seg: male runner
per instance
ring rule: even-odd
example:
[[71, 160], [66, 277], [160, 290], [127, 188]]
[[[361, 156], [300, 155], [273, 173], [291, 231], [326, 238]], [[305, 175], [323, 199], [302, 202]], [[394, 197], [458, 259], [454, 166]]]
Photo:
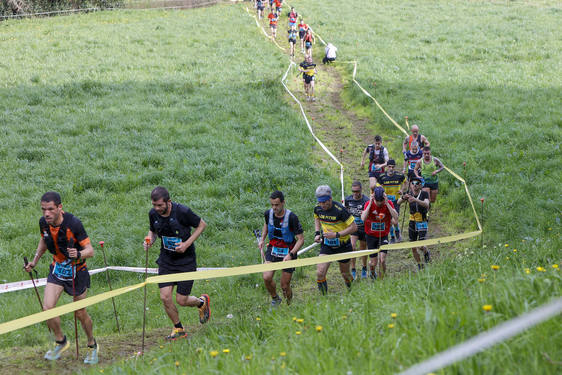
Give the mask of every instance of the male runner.
[[291, 7], [291, 10], [288, 14], [288, 24], [290, 29], [296, 31], [296, 25], [298, 17], [298, 13], [295, 11], [294, 7]]
[[[287, 261], [297, 259], [297, 254], [304, 242], [304, 236], [302, 227], [296, 214], [285, 208], [284, 194], [280, 191], [274, 191], [270, 196], [270, 203], [272, 208], [264, 212], [265, 223], [262, 230], [262, 236], [259, 242], [259, 247], [262, 251], [265, 243], [265, 238], [268, 237], [269, 241], [265, 255], [266, 259], [266, 263]], [[263, 277], [265, 285], [272, 298], [271, 306], [274, 308], [281, 304], [282, 300], [278, 295], [276, 289], [276, 285], [273, 279], [275, 271], [268, 271], [263, 273]], [[287, 268], [282, 270], [281, 281], [281, 287], [288, 305], [290, 304], [293, 296], [290, 282], [295, 268]]]
[[[43, 310], [48, 310], [55, 307], [63, 291], [72, 296], [74, 302], [86, 298], [87, 290], [90, 286], [90, 278], [85, 259], [93, 257], [94, 251], [89, 238], [80, 220], [63, 209], [60, 195], [56, 192], [47, 192], [41, 198], [41, 208], [43, 215], [39, 221], [41, 237], [33, 260], [25, 266], [25, 271], [30, 273], [47, 250], [53, 255], [53, 261], [50, 266], [44, 293]], [[85, 308], [76, 311], [75, 313], [87, 337], [88, 352], [84, 360], [86, 364], [98, 364], [99, 347], [93, 335], [93, 323]], [[63, 334], [59, 317], [47, 320], [47, 325], [54, 335], [55, 339], [54, 348], [48, 351], [44, 358], [48, 360], [56, 360], [60, 358], [61, 354], [69, 348], [70, 344], [68, 338]]]
[[[158, 266], [158, 275], [163, 275], [196, 271], [197, 266], [194, 241], [199, 237], [206, 227], [205, 221], [198, 216], [188, 207], [171, 201], [169, 193], [165, 187], [157, 186], [151, 193], [152, 208], [149, 213], [150, 229], [148, 233], [149, 243], [143, 242], [146, 252], [153, 245], [157, 237], [161, 238], [160, 254], [156, 262]], [[178, 310], [172, 298], [173, 289], [177, 284], [176, 297], [177, 305], [183, 306], [198, 307], [200, 323], [204, 325], [209, 319], [211, 314], [210, 305], [210, 297], [206, 294], [202, 294], [199, 298], [190, 295], [194, 280], [174, 282], [159, 283], [160, 295], [165, 310], [174, 326], [171, 334], [165, 338], [169, 340], [188, 337], [180, 320]], [[192, 234], [191, 228], [196, 228]]]
[[257, 11], [258, 19], [261, 19], [263, 16], [263, 12], [265, 7], [263, 2], [266, 0], [258, 0], [256, 1], [256, 5]]
[[276, 38], [276, 34], [278, 19], [278, 15], [272, 11], [273, 12], [270, 12], [268, 16], [270, 27], [271, 32], [271, 36], [274, 40]]
[[[402, 173], [395, 172], [395, 168], [396, 162], [392, 159], [388, 159], [386, 170], [379, 178], [379, 182], [384, 189], [388, 200], [392, 202], [394, 207], [398, 214], [400, 213], [400, 206], [396, 204], [401, 192], [407, 190], [407, 185], [405, 182], [405, 177]], [[390, 243], [401, 242], [401, 237], [398, 221], [390, 227], [390, 237], [391, 235]]]
[[382, 138], [379, 134], [374, 137], [374, 143], [370, 144], [366, 147], [362, 156], [361, 164], [361, 168], [363, 168], [365, 163], [365, 158], [368, 154], [369, 158], [369, 165], [368, 169], [370, 186], [371, 193], [373, 191], [377, 183], [379, 176], [385, 171], [386, 164], [389, 159], [388, 151], [382, 144]]
[[415, 175], [415, 169], [417, 162], [421, 159], [423, 155], [423, 151], [419, 147], [418, 141], [413, 141], [410, 145], [410, 149], [404, 153], [404, 160], [403, 173], [407, 172], [408, 180], [411, 180]]
[[309, 27], [305, 22], [304, 22], [302, 17], [300, 17], [300, 21], [298, 25], [299, 35], [300, 40], [301, 44], [301, 52], [303, 53], [305, 52], [304, 45], [304, 38]]
[[[366, 203], [362, 214], [362, 218], [365, 223], [365, 228], [368, 250], [379, 249], [381, 245], [388, 245], [388, 235], [391, 225], [398, 222], [398, 215], [392, 202], [388, 200], [384, 190], [381, 186], [377, 186], [371, 195], [371, 199]], [[380, 260], [380, 278], [383, 279], [386, 272], [386, 260], [387, 250], [382, 250], [377, 253], [369, 255], [370, 261], [371, 278], [376, 279], [376, 271], [377, 261]]]
[[403, 152], [404, 154], [407, 150], [411, 149], [411, 143], [415, 141], [417, 142], [420, 148], [422, 148], [425, 146], [430, 146], [429, 142], [425, 136], [420, 134], [418, 125], [413, 124], [415, 125], [412, 125], [411, 130], [412, 134], [408, 136], [406, 136], [404, 141], [403, 144]]
[[289, 28], [288, 31], [288, 40], [290, 47], [290, 56], [293, 57], [294, 57], [295, 52], [295, 48], [297, 33], [295, 29], [293, 28]]
[[316, 64], [312, 62], [312, 57], [306, 56], [304, 61], [300, 64], [298, 69], [303, 75], [303, 79], [304, 89], [307, 101], [315, 101], [314, 90], [314, 79], [316, 72]]
[[312, 46], [315, 42], [315, 39], [313, 35], [312, 31], [309, 27], [306, 31], [304, 38], [305, 52], [305, 56], [308, 57], [312, 58]]
[[[314, 208], [315, 236], [315, 242], [321, 243], [320, 256], [330, 255], [352, 251], [350, 235], [358, 230], [353, 217], [339, 202], [333, 202], [331, 188], [327, 185], [322, 185], [317, 188], [315, 194], [319, 204]], [[328, 290], [328, 285], [326, 279], [326, 275], [331, 262], [317, 264], [317, 284], [319, 289], [322, 294], [326, 294]], [[340, 271], [346, 285], [350, 290], [352, 281], [349, 264], [351, 259], [339, 260]]]
[[[360, 216], [366, 203], [370, 199], [362, 193], [362, 186], [361, 182], [356, 180], [351, 185], [352, 194], [345, 198], [345, 206], [352, 215], [357, 226], [357, 231], [351, 234], [351, 241], [353, 250], [363, 250], [367, 249], [364, 227], [364, 223]], [[361, 257], [363, 266], [361, 272], [361, 279], [367, 279], [367, 256]], [[356, 258], [351, 258], [351, 271], [353, 279], [356, 280]]]
[[444, 166], [438, 158], [431, 155], [431, 150], [429, 146], [423, 147], [423, 158], [416, 163], [415, 172], [417, 176], [423, 178], [423, 190], [429, 193], [430, 199], [430, 203], [435, 203], [438, 192], [438, 175], [444, 168]]
[[[410, 207], [409, 232], [409, 237], [410, 241], [420, 241], [426, 238], [428, 228], [427, 223], [427, 213], [430, 205], [428, 192], [422, 190], [422, 183], [421, 178], [414, 176], [410, 182], [410, 189], [407, 194], [403, 194], [401, 198], [398, 199], [398, 204], [404, 202], [408, 202]], [[423, 268], [420, 257], [418, 253], [418, 247], [411, 248], [419, 270]], [[430, 263], [430, 253], [426, 246], [421, 247], [422, 252], [423, 250], [425, 263]]]

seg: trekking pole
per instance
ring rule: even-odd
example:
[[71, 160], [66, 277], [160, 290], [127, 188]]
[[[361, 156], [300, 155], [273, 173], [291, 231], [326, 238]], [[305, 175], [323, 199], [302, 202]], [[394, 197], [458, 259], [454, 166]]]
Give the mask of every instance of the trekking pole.
[[[146, 306], [147, 292], [146, 281], [147, 277], [148, 261], [148, 247], [146, 251], [145, 270], [145, 275], [144, 296], [143, 318], [142, 344], [141, 349], [141, 355], [145, 354], [144, 353], [145, 339], [146, 312]], [[145, 242], [148, 246], [149, 245], [151, 240], [151, 237], [147, 236], [145, 238]]]
[[[483, 197], [479, 200], [481, 200], [481, 209], [482, 227], [484, 223], [484, 199]], [[481, 240], [481, 246], [483, 249], [484, 245], [484, 235], [483, 237], [484, 232], [482, 229]]]
[[[384, 214], [380, 213], [379, 212], [378, 217], [381, 224], [382, 224], [380, 228], [379, 229], [379, 236], [378, 247], [379, 251], [377, 254], [377, 258], [380, 253], [382, 244], [381, 243], [382, 232], [381, 228], [382, 228], [384, 224], [383, 220], [384, 218]], [[382, 280], [384, 276], [383, 274], [384, 272], [384, 270], [382, 266], [380, 261], [378, 262], [379, 266], [379, 270], [383, 270], [379, 272], [380, 278]]]
[[[39, 293], [33, 277], [32, 271], [29, 271], [28, 273], [32, 282], [36, 295], [40, 304], [41, 310], [43, 310], [43, 304]], [[27, 267], [28, 263], [28, 258], [25, 256], [23, 257], [24, 261], [24, 268]], [[37, 272], [36, 270], [32, 270], [36, 272], [36, 278], [37, 276]]]
[[[256, 240], [259, 247], [259, 242], [261, 238], [262, 232], [261, 234], [261, 230], [257, 229], [253, 231], [253, 232], [256, 238]], [[264, 249], [260, 249], [261, 256], [262, 262], [262, 264], [265, 263], [265, 256], [263, 250]]]
[[464, 161], [463, 164], [463, 171], [464, 179], [466, 180], [467, 177], [466, 172], [466, 161]]
[[[120, 333], [120, 329], [118, 319], [115, 302], [113, 297], [112, 296], [112, 301], [116, 324], [118, 331], [118, 333]], [[101, 248], [103, 256], [105, 267], [107, 268], [108, 266], [104, 249], [104, 241], [99, 241], [99, 244]], [[109, 271], [110, 270], [106, 269], [106, 276], [107, 282], [109, 286], [110, 291], [112, 291], [112, 288], [109, 275]]]
[[[75, 334], [76, 354], [76, 358], [78, 361], [79, 355], [78, 332], [77, 327], [77, 314], [75, 310], [74, 313], [74, 322]], [[76, 264], [74, 260], [71, 261], [73, 273], [72, 278], [72, 289], [73, 301], [75, 300], [76, 294], [75, 284], [76, 268]], [[70, 237], [67, 247], [69, 248], [73, 248], [74, 246], [74, 239]]]

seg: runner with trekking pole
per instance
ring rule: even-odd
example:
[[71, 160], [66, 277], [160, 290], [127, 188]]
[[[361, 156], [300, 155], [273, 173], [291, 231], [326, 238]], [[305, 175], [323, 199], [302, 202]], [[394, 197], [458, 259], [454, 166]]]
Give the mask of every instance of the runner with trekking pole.
[[[105, 275], [106, 273], [106, 278], [110, 291], [112, 291], [112, 288], [109, 275], [109, 269], [107, 269], [108, 265], [104, 249], [104, 241], [99, 241], [99, 244], [101, 248], [103, 256], [104, 262], [104, 264], [106, 268]], [[113, 297], [112, 296], [112, 301], [116, 324], [118, 332], [120, 333], [120, 329], [118, 319], [115, 302]]]

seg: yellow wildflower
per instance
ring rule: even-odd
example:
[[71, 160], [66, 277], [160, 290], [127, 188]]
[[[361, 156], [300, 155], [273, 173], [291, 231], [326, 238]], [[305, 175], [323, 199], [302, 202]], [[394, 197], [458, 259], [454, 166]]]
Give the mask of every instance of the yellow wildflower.
[[540, 266], [536, 267], [536, 270], [540, 272], [546, 272], [545, 268], [544, 268]]
[[216, 357], [219, 353], [219, 352], [215, 350], [211, 351], [210, 350], [210, 354], [213, 358]]
[[245, 358], [245, 360], [249, 360], [248, 361], [252, 359], [252, 356], [250, 355], [246, 355]]
[[294, 332], [297, 334], [295, 335], [301, 335], [301, 333], [303, 332], [299, 331]]
[[517, 253], [517, 249], [513, 249], [513, 252], [516, 253]]
[[295, 321], [298, 323], [303, 323], [304, 321], [304, 319], [300, 318]]
[[500, 269], [500, 266], [498, 265], [492, 265], [491, 268], [492, 270], [496, 271]]
[[292, 320], [295, 321], [298, 319], [295, 317], [293, 317]]
[[317, 325], [315, 328], [317, 332], [321, 332], [323, 329], [324, 328], [320, 325]]
[[559, 265], [557, 264], [553, 264], [552, 267], [553, 268], [557, 270], [559, 269]]
[[231, 352], [230, 351], [227, 347], [227, 349], [223, 349], [223, 353], [227, 354]]
[[526, 274], [530, 274], [530, 269], [529, 268], [525, 268], [525, 272]]
[[391, 313], [391, 318], [396, 319], [397, 318], [397, 314], [395, 313]]
[[256, 317], [256, 321], [261, 321], [261, 318], [260, 317]]
[[280, 355], [281, 357], [285, 357], [286, 356], [286, 352], [281, 352]]
[[486, 279], [484, 278], [480, 278], [479, 277], [478, 282], [482, 283], [485, 282]]
[[392, 327], [393, 329], [395, 325], [391, 323], [392, 324], [388, 324], [388, 328], [392, 329]]
[[180, 362], [179, 361], [175, 361], [175, 365], [177, 368], [180, 364]]
[[488, 312], [492, 310], [492, 305], [490, 305], [486, 304], [488, 305], [483, 305], [482, 307], [484, 311]]
[[505, 246], [506, 248], [509, 247], [509, 244], [506, 243]]

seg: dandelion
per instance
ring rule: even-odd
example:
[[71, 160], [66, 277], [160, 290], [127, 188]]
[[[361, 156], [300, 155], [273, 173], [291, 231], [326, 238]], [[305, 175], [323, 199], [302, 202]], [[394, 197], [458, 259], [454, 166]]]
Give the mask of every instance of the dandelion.
[[210, 350], [210, 354], [214, 359], [219, 353], [219, 352], [215, 350], [211, 351]]
[[396, 319], [397, 317], [397, 313], [391, 313], [391, 318]]
[[536, 267], [536, 270], [540, 272], [546, 272], [545, 268], [544, 268], [540, 266]]
[[478, 282], [481, 283], [485, 282], [486, 279], [484, 278], [480, 278], [479, 277]]
[[180, 362], [179, 361], [175, 361], [175, 365], [177, 368], [180, 364]]
[[348, 319], [347, 318], [347, 315], [343, 315], [342, 318], [344, 320]]
[[506, 243], [504, 246], [507, 248], [508, 246], [509, 248], [509, 244]]
[[293, 317], [292, 320], [295, 321], [298, 319], [295, 317]]
[[395, 325], [391, 323], [392, 324], [388, 324], [388, 328], [390, 329], [394, 328]]
[[516, 253], [517, 253], [517, 249], [513, 249], [513, 252]]
[[491, 268], [492, 270], [496, 271], [500, 269], [500, 266], [498, 265], [492, 265]]
[[261, 321], [261, 318], [260, 317], [256, 317], [256, 321]]
[[231, 352], [230, 351], [227, 347], [227, 349], [223, 349], [223, 353], [227, 354]]
[[248, 361], [252, 359], [252, 356], [250, 355], [246, 355], [245, 358], [245, 360], [249, 360]]
[[301, 333], [303, 332], [299, 331], [294, 332], [297, 334], [295, 335], [301, 335]]
[[281, 357], [285, 357], [286, 356], [286, 352], [281, 352], [280, 355]]
[[300, 318], [295, 321], [298, 323], [303, 323], [304, 321], [304, 319]]
[[559, 265], [557, 264], [553, 264], [552, 267], [553, 268], [557, 270], [559, 269]]
[[490, 305], [486, 304], [488, 305], [483, 305], [482, 307], [484, 311], [488, 312], [492, 310], [492, 305]]
[[162, 345], [160, 345], [159, 348], [162, 349], [165, 347]]
[[526, 274], [530, 274], [530, 269], [529, 268], [525, 268], [525, 272]]
[[323, 329], [324, 328], [320, 325], [317, 325], [315, 328], [317, 332], [321, 332]]

